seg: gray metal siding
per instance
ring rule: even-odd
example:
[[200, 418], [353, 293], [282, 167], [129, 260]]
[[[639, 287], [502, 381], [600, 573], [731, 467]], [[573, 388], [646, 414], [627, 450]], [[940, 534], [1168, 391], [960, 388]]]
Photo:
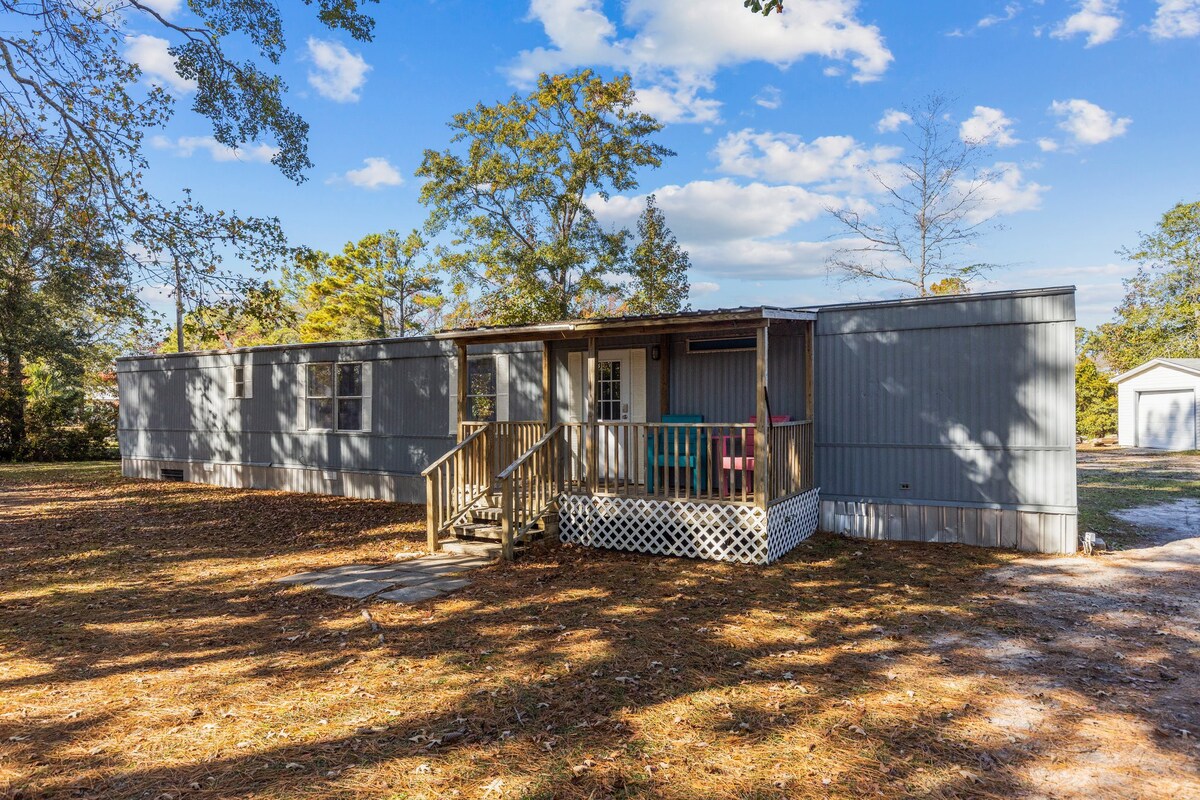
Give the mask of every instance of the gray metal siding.
[[[423, 338], [390, 342], [251, 351], [124, 360], [118, 363], [121, 453], [125, 458], [392, 473], [414, 475], [450, 448], [450, 366], [456, 351], [453, 343]], [[299, 410], [304, 364], [319, 361], [368, 361], [372, 363], [370, 432], [335, 432], [299, 429]], [[541, 418], [541, 344], [536, 342], [487, 348], [471, 347], [469, 352], [508, 352], [511, 419]], [[240, 399], [230, 397], [232, 365], [243, 364], [251, 366], [253, 397]]]
[[1074, 294], [1066, 292], [1045, 296], [954, 300], [926, 305], [822, 310], [818, 315], [816, 347], [816, 416], [817, 478], [824, 497], [925, 504], [958, 504], [1074, 513], [1076, 502], [1074, 458]]
[[[725, 352], [687, 353], [687, 336], [673, 340], [670, 364], [670, 413], [703, 415], [705, 421], [730, 423], [747, 422], [756, 412], [756, 354], [753, 350]], [[773, 331], [768, 334], [768, 382], [772, 416], [788, 415], [797, 420], [805, 418], [803, 336], [797, 333], [778, 333]], [[754, 335], [754, 330], [723, 334], [719, 338]]]

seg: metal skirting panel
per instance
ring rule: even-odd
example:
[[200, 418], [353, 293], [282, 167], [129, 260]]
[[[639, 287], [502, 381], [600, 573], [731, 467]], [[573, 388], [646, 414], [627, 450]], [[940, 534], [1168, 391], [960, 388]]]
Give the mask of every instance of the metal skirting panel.
[[425, 485], [421, 476], [398, 474], [262, 465], [167, 460], [166, 459], [122, 458], [122, 473], [125, 477], [157, 480], [164, 478], [162, 470], [180, 470], [184, 481], [233, 488], [270, 490], [343, 496], [359, 499], [374, 499], [403, 503], [423, 503], [425, 499]]
[[1006, 509], [825, 500], [820, 503], [820, 528], [825, 531], [861, 538], [877, 540], [955, 543], [987, 547], [996, 547], [1051, 554], [1073, 554], [1078, 550], [1077, 518], [1076, 514]]
[[560, 499], [559, 521], [561, 541], [592, 547], [749, 564], [768, 564], [767, 529], [767, 512], [755, 506], [654, 499], [582, 495], [563, 495]]
[[767, 563], [774, 562], [788, 553], [817, 530], [819, 513], [819, 487], [789, 498], [768, 507], [767, 532]]

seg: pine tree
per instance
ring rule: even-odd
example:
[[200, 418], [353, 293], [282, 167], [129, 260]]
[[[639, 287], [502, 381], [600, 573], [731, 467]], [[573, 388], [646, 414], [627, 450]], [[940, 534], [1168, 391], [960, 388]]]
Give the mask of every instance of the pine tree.
[[690, 268], [689, 254], [680, 248], [674, 235], [667, 226], [663, 213], [657, 205], [655, 195], [647, 196], [646, 207], [637, 221], [638, 239], [631, 257], [631, 272], [634, 279], [633, 289], [626, 304], [629, 313], [640, 314], [673, 313], [687, 309], [686, 301], [689, 289], [688, 272]]

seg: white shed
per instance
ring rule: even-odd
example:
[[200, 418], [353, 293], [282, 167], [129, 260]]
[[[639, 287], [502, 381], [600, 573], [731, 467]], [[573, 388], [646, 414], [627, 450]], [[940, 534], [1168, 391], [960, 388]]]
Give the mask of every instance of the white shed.
[[1200, 359], [1159, 359], [1154, 359], [1112, 379], [1118, 386], [1118, 432], [1120, 445], [1168, 450], [1197, 450], [1197, 406], [1200, 402]]

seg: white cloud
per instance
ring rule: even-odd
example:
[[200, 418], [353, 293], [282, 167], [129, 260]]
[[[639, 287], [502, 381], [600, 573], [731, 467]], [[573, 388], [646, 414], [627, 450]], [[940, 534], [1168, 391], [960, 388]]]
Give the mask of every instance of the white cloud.
[[170, 18], [176, 14], [182, 5], [183, 0], [141, 0], [141, 4], [149, 8], [164, 17]]
[[783, 68], [812, 55], [850, 64], [854, 81], [865, 82], [879, 79], [894, 59], [877, 28], [857, 20], [858, 0], [825, 0], [790, 6], [787, 13], [764, 20], [728, 0], [630, 0], [622, 5], [621, 23], [630, 35], [621, 35], [616, 24], [605, 13], [602, 0], [531, 0], [529, 19], [541, 23], [550, 45], [522, 51], [508, 70], [510, 78], [520, 86], [532, 85], [540, 73], [560, 71], [582, 66], [600, 66], [632, 72], [648, 107], [666, 108], [672, 119], [705, 122], [714, 120], [720, 103], [701, 94], [713, 88], [713, 76], [722, 68], [752, 61], [765, 61]]
[[1082, 34], [1087, 37], [1086, 46], [1091, 47], [1108, 42], [1115, 37], [1123, 22], [1118, 9], [1116, 0], [1080, 0], [1078, 11], [1069, 17], [1053, 30], [1051, 35], [1064, 40]]
[[[670, 185], [654, 190], [658, 206], [663, 212], [670, 226], [681, 242], [692, 244], [777, 236], [783, 234], [799, 223], [812, 221], [824, 214], [827, 207], [844, 205], [842, 199], [833, 195], [816, 193], [794, 185], [771, 186], [758, 182], [743, 185], [727, 177], [716, 180], [700, 180], [681, 185]], [[614, 196], [606, 201], [597, 195], [588, 197], [588, 203], [603, 221], [622, 225], [634, 223], [645, 206], [645, 196]]]
[[359, 54], [352, 53], [340, 43], [309, 37], [307, 42], [308, 53], [315, 67], [308, 72], [308, 82], [323, 97], [340, 103], [355, 102], [360, 99], [359, 91], [365, 83], [367, 73], [372, 69]]
[[690, 283], [690, 296], [694, 298], [700, 296], [713, 294], [719, 291], [721, 287], [719, 283], [711, 281], [697, 281]]
[[901, 154], [901, 148], [882, 146], [867, 147], [848, 136], [823, 136], [806, 143], [801, 137], [786, 133], [761, 132], [746, 129], [728, 134], [717, 143], [712, 154], [718, 163], [718, 169], [727, 174], [763, 179], [775, 183], [820, 184], [827, 188], [853, 188], [877, 190], [870, 178], [870, 171], [889, 171], [889, 162]]
[[1063, 119], [1057, 126], [1069, 134], [1078, 145], [1092, 145], [1102, 143], [1118, 137], [1125, 133], [1132, 121], [1128, 117], [1117, 118], [1113, 113], [1091, 102], [1080, 99], [1072, 99], [1064, 101], [1054, 101], [1050, 108], [1051, 113]]
[[357, 187], [374, 190], [384, 187], [399, 186], [403, 184], [404, 180], [400, 173], [385, 157], [369, 157], [364, 159], [364, 167], [348, 171], [343, 175], [330, 178], [326, 183], [335, 183], [343, 180]]
[[782, 103], [782, 93], [780, 89], [772, 85], [768, 85], [763, 87], [757, 95], [753, 98], [756, 104], [761, 107], [773, 110], [781, 107]]
[[876, 130], [881, 133], [890, 132], [894, 132], [904, 125], [912, 122], [911, 115], [903, 111], [896, 109], [887, 109], [876, 125]]
[[206, 150], [213, 160], [220, 162], [238, 161], [268, 163], [279, 152], [279, 148], [260, 143], [255, 143], [244, 147], [234, 148], [224, 145], [211, 136], [185, 136], [172, 140], [165, 136], [157, 135], [151, 138], [150, 142], [153, 147], [170, 151], [181, 157], [190, 157], [200, 150]]
[[1012, 130], [1013, 122], [1002, 110], [980, 105], [974, 107], [973, 115], [960, 124], [960, 138], [965, 142], [971, 143], [990, 144], [1000, 147], [1008, 147], [1019, 143]]
[[679, 81], [668, 79], [657, 85], [638, 88], [636, 105], [639, 110], [652, 116], [664, 123], [688, 122], [697, 123], [717, 122], [720, 117], [721, 102], [710, 98], [700, 96], [700, 92], [714, 88], [713, 82], [709, 79], [696, 79], [685, 81]]
[[[816, 193], [795, 185], [771, 186], [757, 182], [745, 184], [726, 178], [713, 181], [698, 181], [655, 189], [653, 193], [671, 228], [689, 254], [694, 267], [705, 275], [735, 277], [742, 280], [794, 278], [824, 274], [824, 261], [837, 243], [799, 241], [784, 237], [798, 226], [824, 218], [827, 208], [849, 206], [865, 214], [872, 208], [862, 201], [847, 201], [837, 195]], [[605, 224], [632, 225], [644, 206], [644, 196], [614, 196], [608, 200], [592, 195], [587, 201]]]
[[1150, 29], [1152, 37], [1160, 39], [1187, 38], [1200, 36], [1200, 0], [1158, 0], [1158, 6], [1153, 24]]
[[1010, 21], [1016, 17], [1021, 11], [1021, 5], [1018, 3], [1009, 3], [1004, 6], [1003, 14], [994, 14], [988, 15], [980, 19], [976, 24], [976, 28], [987, 28]]
[[[1027, 181], [1018, 165], [1006, 162], [999, 162], [991, 168], [992, 178], [981, 187], [978, 196], [981, 202], [968, 213], [968, 222], [976, 223], [998, 216], [1008, 215], [1040, 208], [1042, 196], [1050, 187], [1031, 181]], [[967, 187], [967, 183], [960, 181], [959, 185], [964, 191]]]
[[125, 59], [139, 67], [147, 81], [152, 85], [165, 88], [181, 94], [189, 93], [196, 90], [197, 86], [195, 81], [181, 77], [176, 70], [176, 59], [167, 51], [171, 43], [166, 39], [143, 34], [125, 37]]
[[1053, 139], [1047, 138], [1040, 138], [1036, 141], [1038, 146], [1042, 152], [1053, 152], [1059, 150], [1059, 143]]

